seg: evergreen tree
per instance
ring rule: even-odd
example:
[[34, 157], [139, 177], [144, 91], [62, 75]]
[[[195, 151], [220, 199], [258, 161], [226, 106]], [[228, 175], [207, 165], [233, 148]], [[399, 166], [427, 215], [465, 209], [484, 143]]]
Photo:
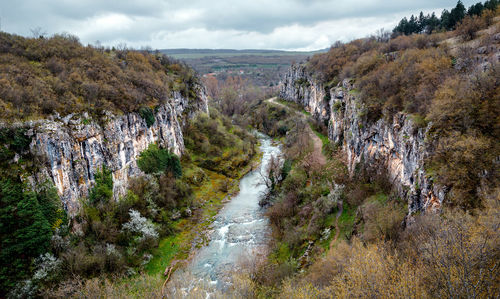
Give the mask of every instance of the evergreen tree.
[[433, 33], [435, 30], [439, 28], [440, 22], [439, 18], [437, 18], [437, 17], [433, 11], [427, 22], [426, 32], [429, 34]]
[[461, 0], [459, 0], [457, 3], [456, 7], [451, 10], [450, 15], [449, 29], [449, 30], [454, 29], [457, 24], [460, 23], [465, 16], [466, 12], [466, 9]]
[[451, 18], [451, 14], [448, 10], [444, 9], [441, 15], [441, 20], [440, 27], [444, 29], [449, 30], [453, 27], [451, 25], [452, 21]]
[[481, 15], [482, 12], [484, 8], [483, 4], [479, 2], [479, 3], [473, 5], [468, 9], [467, 14], [467, 15], [472, 16], [478, 15], [477, 16]]
[[395, 28], [394, 27], [393, 33], [398, 34], [406, 34], [406, 29], [408, 25], [408, 21], [406, 17], [404, 17]]
[[424, 32], [427, 26], [428, 22], [429, 16], [426, 16], [422, 13], [424, 12], [420, 12], [418, 20], [418, 33]]
[[489, 0], [484, 3], [484, 9], [495, 10], [496, 10], [497, 7], [500, 3], [500, 1], [498, 0]]
[[174, 154], [165, 149], [160, 149], [156, 144], [151, 144], [148, 148], [141, 153], [137, 161], [137, 164], [140, 169], [146, 173], [150, 174], [151, 173], [170, 172], [177, 178], [182, 177], [182, 170], [179, 158]]
[[14, 181], [11, 179], [2, 179], [0, 182], [0, 286], [0, 298], [10, 289], [14, 286], [16, 282], [27, 277], [30, 273], [31, 264], [33, 259], [44, 253], [49, 249], [52, 232], [50, 223], [45, 217], [43, 212], [44, 210], [37, 200], [37, 195], [33, 192], [27, 192], [22, 190], [26, 187], [19, 181]]
[[417, 19], [414, 15], [412, 15], [408, 23], [408, 27], [406, 31], [406, 34], [409, 35], [415, 33], [417, 33], [419, 27]]
[[95, 174], [95, 183], [89, 194], [89, 201], [95, 204], [100, 202], [104, 203], [109, 201], [113, 195], [113, 183], [111, 170], [110, 170], [105, 166], [103, 166], [102, 170]]

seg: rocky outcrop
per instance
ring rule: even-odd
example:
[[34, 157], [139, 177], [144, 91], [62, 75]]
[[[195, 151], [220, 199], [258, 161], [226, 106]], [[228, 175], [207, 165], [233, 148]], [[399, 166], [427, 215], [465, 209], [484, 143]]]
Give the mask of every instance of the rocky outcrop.
[[328, 90], [329, 95], [325, 96], [323, 87], [306, 74], [304, 66], [293, 66], [285, 77], [280, 94], [283, 99], [299, 103], [317, 119], [323, 120], [327, 118], [329, 139], [342, 147], [346, 155], [349, 171], [352, 175], [358, 166], [369, 165], [385, 169], [395, 188], [401, 197], [408, 200], [409, 214], [419, 211], [431, 210], [440, 208], [445, 196], [445, 188], [434, 183], [424, 170], [424, 161], [430, 150], [426, 142], [426, 133], [429, 127], [421, 128], [417, 127], [410, 116], [403, 113], [396, 114], [390, 122], [380, 118], [377, 122], [368, 122], [365, 109], [356, 90], [348, 79], [336, 87]]
[[155, 121], [149, 128], [146, 122], [138, 113], [129, 113], [121, 115], [108, 114], [98, 121], [92, 119], [87, 115], [69, 115], [63, 118], [57, 116], [49, 119], [24, 123], [23, 126], [29, 126], [28, 134], [32, 139], [30, 149], [42, 162], [39, 172], [27, 179], [34, 185], [48, 178], [53, 181], [64, 205], [70, 215], [74, 215], [80, 206], [79, 199], [87, 195], [94, 182], [96, 172], [105, 166], [112, 171], [115, 199], [125, 193], [129, 178], [142, 174], [136, 163], [137, 156], [152, 143], [157, 143], [178, 155], [182, 154], [184, 150], [184, 144], [181, 126], [189, 118], [200, 112], [208, 113], [207, 98], [203, 87], [197, 86], [197, 99], [188, 99], [175, 92], [169, 101], [158, 106], [154, 113]]
[[323, 84], [317, 82], [309, 75], [304, 67], [300, 65], [292, 65], [289, 70], [285, 75], [281, 83], [280, 97], [286, 100], [294, 102], [303, 106], [306, 111], [310, 113], [315, 118], [323, 121], [329, 119], [330, 114], [329, 110], [330, 108], [328, 103], [330, 94], [328, 90], [325, 90]]

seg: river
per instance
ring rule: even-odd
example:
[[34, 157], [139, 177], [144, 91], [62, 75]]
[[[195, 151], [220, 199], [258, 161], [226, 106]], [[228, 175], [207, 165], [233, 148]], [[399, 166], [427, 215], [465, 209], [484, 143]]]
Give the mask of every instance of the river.
[[239, 185], [240, 189], [239, 193], [230, 200], [219, 212], [214, 222], [209, 244], [198, 251], [188, 267], [189, 272], [197, 279], [208, 281], [219, 289], [223, 289], [227, 283], [231, 272], [236, 271], [240, 260], [251, 261], [258, 254], [266, 251], [270, 232], [268, 221], [263, 210], [259, 205], [260, 198], [266, 190], [266, 186], [262, 182], [260, 171], [266, 169], [271, 157], [280, 155], [281, 151], [279, 146], [275, 144], [268, 136], [257, 133], [261, 144], [260, 148], [263, 154], [262, 161], [259, 167], [245, 175], [240, 181]]

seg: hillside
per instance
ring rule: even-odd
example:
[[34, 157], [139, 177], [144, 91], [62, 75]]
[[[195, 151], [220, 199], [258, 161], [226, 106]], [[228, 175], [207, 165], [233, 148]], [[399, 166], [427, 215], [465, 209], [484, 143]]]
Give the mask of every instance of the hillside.
[[270, 256], [243, 274], [236, 294], [251, 293], [255, 296], [321, 298], [378, 298], [401, 297], [408, 298], [469, 297], [492, 298], [499, 295], [498, 270], [499, 243], [498, 224], [499, 206], [500, 109], [500, 10], [484, 12], [480, 17], [466, 17], [450, 32], [424, 33], [387, 39], [367, 38], [333, 46], [328, 53], [315, 55], [306, 63], [292, 66], [283, 79], [278, 102], [307, 116], [309, 124], [323, 140], [323, 153], [329, 159], [325, 166], [305, 138], [305, 124], [276, 107], [269, 107], [266, 116], [261, 109], [252, 116], [269, 125], [269, 131], [285, 139], [285, 165], [289, 165], [268, 198], [268, 214], [276, 237], [274, 249]]
[[87, 112], [93, 114], [101, 114], [105, 110], [122, 113], [137, 111], [141, 108], [152, 108], [166, 101], [173, 92], [180, 92], [182, 96], [196, 99], [198, 80], [191, 69], [162, 55], [156, 55], [137, 51], [100, 49], [81, 45], [77, 37], [66, 35], [55, 35], [49, 38], [27, 38], [0, 32], [0, 115], [3, 120], [33, 119], [46, 117], [56, 112], [63, 116], [73, 113]]
[[[175, 253], [182, 256], [198, 242], [194, 236], [212, 222], [202, 215], [219, 210], [223, 198], [237, 187], [234, 183], [256, 155], [255, 138], [215, 112], [209, 113], [205, 89], [192, 69], [165, 56], [129, 50], [114, 51], [82, 46], [75, 37], [58, 35], [48, 38], [26, 38], [0, 32], [0, 101], [2, 105], [0, 135], [0, 270], [0, 297], [19, 297], [58, 296], [50, 289], [64, 282], [75, 285], [68, 290], [61, 290], [60, 294], [74, 294], [78, 280], [111, 274], [123, 277], [135, 269], [142, 271], [161, 241], [183, 235], [184, 243], [176, 243]], [[166, 263], [161, 250], [155, 257], [155, 264]]]
[[[453, 32], [428, 35], [399, 36], [386, 42], [369, 39], [359, 40], [333, 48], [327, 53], [314, 56], [305, 66], [294, 69], [287, 75], [284, 88], [281, 93], [284, 98], [303, 104], [319, 121], [323, 121], [333, 141], [345, 146], [351, 144], [347, 151], [357, 151], [351, 159], [359, 162], [363, 151], [359, 152], [360, 144], [341, 130], [353, 130], [345, 126], [359, 124], [359, 137], [366, 143], [367, 138], [373, 138], [369, 148], [364, 151], [364, 158], [375, 155], [370, 148], [380, 143], [376, 138], [396, 126], [397, 119], [410, 120], [414, 129], [413, 134], [404, 133], [409, 142], [420, 127], [424, 130], [421, 145], [414, 145], [422, 154], [420, 162], [413, 165], [426, 173], [415, 174], [416, 169], [405, 169], [405, 180], [411, 181], [407, 186], [427, 186], [417, 178], [428, 177], [434, 182], [451, 188], [448, 203], [466, 209], [480, 206], [476, 189], [482, 179], [496, 179], [494, 162], [499, 154], [498, 142], [500, 135], [498, 124], [500, 94], [499, 85], [500, 32], [497, 17], [487, 16], [473, 21], [477, 23], [476, 33], [471, 36], [463, 33], [469, 24], [464, 22]], [[376, 129], [368, 134], [370, 128], [385, 123], [386, 129]], [[485, 176], [473, 172], [478, 167], [491, 175]], [[346, 123], [336, 123], [344, 117], [352, 118]], [[409, 156], [415, 154], [415, 150], [405, 149]], [[354, 99], [355, 104], [344, 99], [348, 97]], [[401, 159], [411, 159], [406, 155], [401, 154]], [[473, 162], [469, 160], [469, 154], [475, 157]], [[394, 171], [400, 171], [394, 164]], [[382, 159], [381, 163], [390, 163]], [[445, 197], [440, 196], [441, 203]]]

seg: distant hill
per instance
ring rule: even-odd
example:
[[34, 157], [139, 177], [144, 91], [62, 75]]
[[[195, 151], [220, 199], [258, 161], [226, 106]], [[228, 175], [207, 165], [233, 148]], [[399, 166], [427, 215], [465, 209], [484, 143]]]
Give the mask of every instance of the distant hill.
[[232, 56], [310, 56], [318, 53], [327, 52], [329, 49], [325, 49], [314, 51], [293, 51], [273, 50], [251, 49], [235, 50], [237, 49], [192, 49], [181, 48], [177, 49], [164, 49], [159, 51], [162, 53], [178, 59], [193, 58], [197, 58], [213, 56], [225, 57]]
[[285, 72], [290, 65], [295, 62], [301, 62], [313, 55], [319, 53], [327, 52], [328, 49], [307, 52], [293, 51], [270, 50], [248, 49], [241, 50], [229, 49], [165, 49], [160, 52], [176, 59], [182, 60], [195, 69], [200, 75], [205, 76], [209, 74], [213, 75], [220, 79], [224, 80], [228, 76], [237, 75], [247, 79], [254, 84], [260, 86], [269, 86], [276, 85], [279, 81], [281, 74]]

